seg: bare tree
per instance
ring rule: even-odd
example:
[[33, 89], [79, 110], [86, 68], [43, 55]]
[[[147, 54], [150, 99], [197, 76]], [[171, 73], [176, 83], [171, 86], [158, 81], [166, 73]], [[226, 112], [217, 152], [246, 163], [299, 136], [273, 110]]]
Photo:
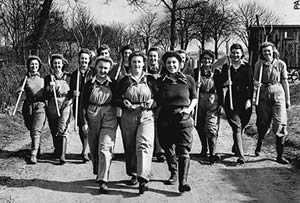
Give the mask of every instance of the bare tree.
[[0, 0], [0, 18], [1, 34], [4, 36], [6, 43], [14, 49], [16, 56], [18, 62], [23, 63], [25, 60], [25, 48], [26, 44], [25, 43], [26, 39], [31, 33], [34, 29], [35, 21], [38, 13], [40, 9], [38, 5], [35, 0], [28, 1], [10, 0]]
[[236, 9], [234, 13], [237, 21], [237, 24], [240, 28], [235, 30], [235, 35], [239, 37], [242, 42], [248, 47], [249, 31], [250, 26], [255, 25], [257, 21], [256, 16], [258, 16], [260, 22], [259, 23], [263, 25], [268, 24], [276, 24], [280, 22], [280, 20], [273, 11], [258, 4], [257, 2], [253, 1], [254, 2], [250, 2], [239, 4], [237, 9]]
[[133, 29], [136, 33], [139, 40], [143, 43], [143, 47], [145, 50], [147, 52], [150, 46], [157, 45], [157, 39], [158, 37], [157, 32], [159, 23], [157, 13], [148, 13], [132, 24], [132, 27]]
[[235, 19], [230, 8], [226, 1], [220, 0], [215, 0], [215, 1], [211, 3], [210, 7], [211, 23], [212, 38], [214, 39], [214, 45], [215, 57], [218, 58], [218, 50], [221, 45], [226, 41], [228, 40], [229, 36], [233, 34], [234, 31], [236, 26]]

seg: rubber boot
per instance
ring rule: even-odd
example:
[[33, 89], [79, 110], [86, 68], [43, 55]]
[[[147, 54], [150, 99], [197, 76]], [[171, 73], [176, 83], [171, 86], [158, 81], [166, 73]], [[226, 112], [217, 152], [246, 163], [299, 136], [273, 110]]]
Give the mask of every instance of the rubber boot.
[[285, 159], [281, 156], [283, 156], [284, 140], [284, 136], [281, 137], [277, 136], [276, 137], [276, 145], [277, 157], [276, 161], [281, 164], [289, 164], [288, 160]]
[[184, 157], [180, 157], [179, 160], [179, 176], [178, 174], [179, 178], [179, 192], [182, 193], [186, 192], [191, 190], [191, 188], [189, 184], [187, 183], [187, 179], [189, 170], [190, 162], [190, 158]]
[[210, 157], [209, 159], [211, 164], [214, 164], [215, 162], [220, 160], [220, 158], [216, 153], [217, 137], [211, 137], [209, 138], [208, 139], [208, 144], [210, 153]]
[[260, 156], [262, 144], [262, 140], [263, 139], [259, 138], [258, 137], [257, 146], [255, 150], [255, 154], [256, 156]]
[[60, 160], [60, 164], [64, 164], [66, 163], [65, 154], [66, 156], [67, 142], [67, 138], [65, 137], [59, 137], [61, 141], [61, 151]]
[[199, 135], [201, 143], [202, 148], [201, 151], [200, 156], [205, 157], [207, 157], [207, 153], [208, 149], [207, 142], [208, 142], [206, 134], [203, 132], [204, 133], [199, 133]]
[[166, 158], [169, 170], [171, 173], [170, 177], [169, 178], [165, 183], [167, 185], [174, 185], [177, 181], [177, 164], [176, 155], [167, 155], [166, 153]]

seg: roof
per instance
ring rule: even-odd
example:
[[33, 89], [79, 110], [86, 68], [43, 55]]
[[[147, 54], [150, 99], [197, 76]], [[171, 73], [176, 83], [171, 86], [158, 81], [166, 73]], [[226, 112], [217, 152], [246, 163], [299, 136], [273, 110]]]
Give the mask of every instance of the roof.
[[300, 29], [300, 25], [266, 25], [262, 26], [263, 25], [257, 26], [258, 25], [253, 25], [252, 27], [251, 25], [249, 29], [263, 29], [263, 27], [268, 28], [270, 28], [272, 26], [274, 30], [275, 29]]

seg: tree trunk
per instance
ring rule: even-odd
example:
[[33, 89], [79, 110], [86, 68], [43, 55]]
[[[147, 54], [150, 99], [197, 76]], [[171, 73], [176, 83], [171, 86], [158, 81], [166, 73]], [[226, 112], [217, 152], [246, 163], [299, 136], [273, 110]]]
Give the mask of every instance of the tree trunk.
[[214, 44], [215, 55], [215, 59], [219, 58], [218, 57], [218, 39], [216, 36], [214, 39], [215, 43]]
[[177, 4], [174, 4], [173, 10], [171, 12], [171, 17], [170, 32], [170, 50], [174, 50], [175, 49], [176, 33], [176, 16], [175, 7], [176, 9], [175, 5]]
[[45, 31], [46, 25], [49, 19], [49, 16], [53, 0], [44, 0], [44, 2], [42, 6], [42, 9], [39, 15], [37, 24], [36, 25], [32, 35], [32, 48], [34, 53], [38, 52], [37, 51], [40, 40], [42, 39], [45, 34]]

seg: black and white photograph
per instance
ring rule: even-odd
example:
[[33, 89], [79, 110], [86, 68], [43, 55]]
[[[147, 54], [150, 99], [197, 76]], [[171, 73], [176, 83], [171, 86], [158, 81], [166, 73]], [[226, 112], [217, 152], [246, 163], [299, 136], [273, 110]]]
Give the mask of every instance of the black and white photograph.
[[257, 202], [300, 202], [300, 0], [38, 0], [0, 0], [0, 203], [81, 203], [104, 202], [137, 203], [170, 202], [174, 203]]

